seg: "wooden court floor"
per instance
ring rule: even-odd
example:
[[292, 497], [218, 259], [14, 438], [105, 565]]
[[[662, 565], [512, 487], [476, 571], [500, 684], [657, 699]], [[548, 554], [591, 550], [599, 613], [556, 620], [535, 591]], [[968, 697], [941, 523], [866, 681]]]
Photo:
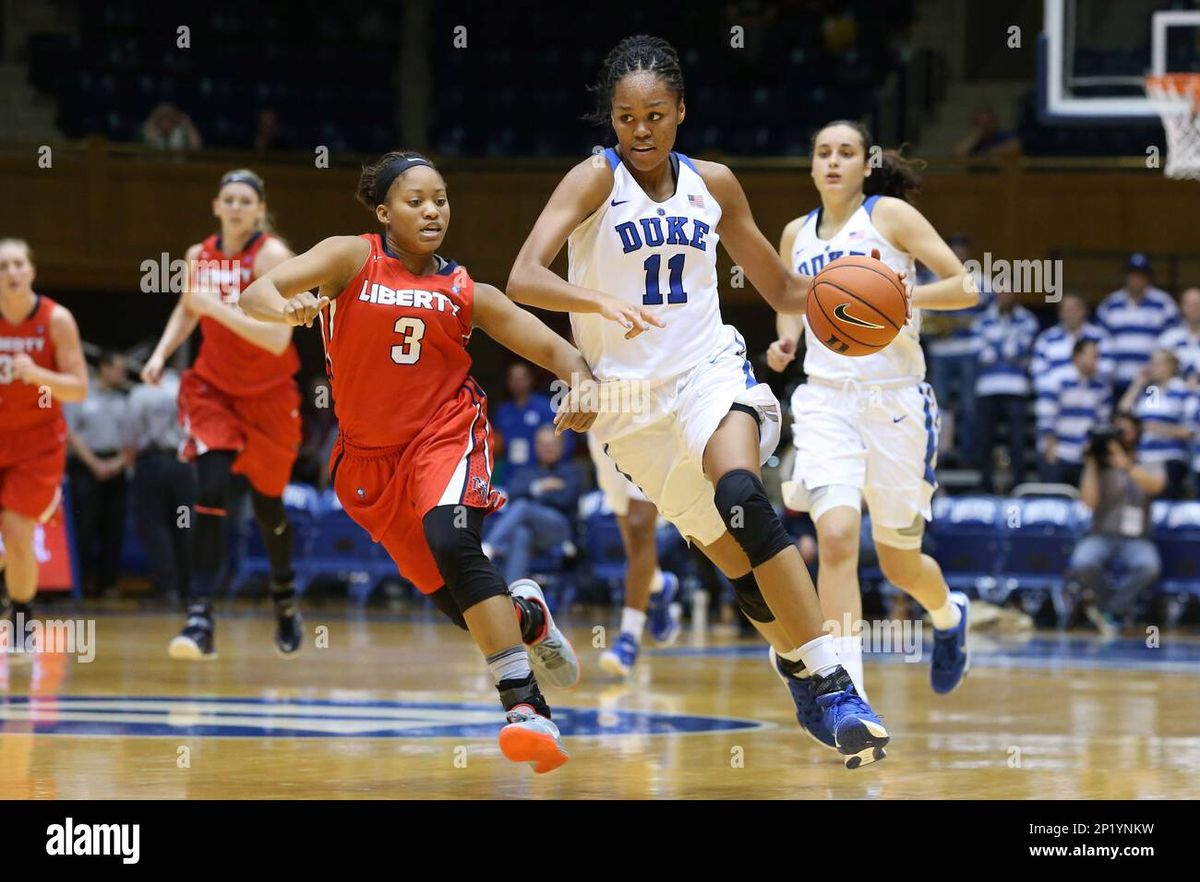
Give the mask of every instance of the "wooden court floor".
[[95, 614], [94, 660], [60, 654], [0, 662], [0, 798], [243, 798], [734, 798], [971, 798], [1038, 799], [1194, 798], [1200, 788], [1200, 640], [1166, 634], [1156, 649], [1136, 640], [1105, 644], [1086, 634], [974, 639], [975, 660], [965, 684], [952, 696], [934, 696], [928, 685], [928, 660], [908, 664], [896, 655], [867, 655], [867, 689], [894, 736], [887, 761], [852, 772], [798, 730], [786, 691], [766, 662], [765, 646], [731, 634], [687, 632], [675, 648], [645, 653], [634, 681], [625, 687], [603, 678], [592, 643], [594, 625], [613, 625], [606, 611], [578, 612], [565, 621], [583, 659], [584, 680], [572, 691], [548, 692], [573, 759], [557, 772], [540, 777], [500, 756], [494, 735], [502, 718], [486, 672], [466, 635], [428, 615], [355, 614], [334, 607], [306, 612], [309, 644], [295, 660], [277, 659], [270, 645], [270, 620], [258, 610], [242, 609], [218, 622], [218, 661], [190, 664], [170, 661], [164, 647], [179, 625], [178, 616], [111, 611]]

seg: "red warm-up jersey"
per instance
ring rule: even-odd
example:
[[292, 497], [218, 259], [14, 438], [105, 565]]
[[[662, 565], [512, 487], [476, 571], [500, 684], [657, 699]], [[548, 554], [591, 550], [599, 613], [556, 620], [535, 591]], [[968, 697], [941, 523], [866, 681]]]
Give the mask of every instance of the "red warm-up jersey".
[[451, 261], [434, 274], [415, 277], [400, 260], [386, 254], [378, 234], [364, 234], [372, 249], [363, 267], [321, 314], [323, 340], [340, 431], [347, 442], [358, 447], [395, 447], [409, 443], [444, 403], [456, 396], [468, 377], [471, 361], [466, 349], [472, 326], [474, 283], [464, 268]]
[[21, 352], [27, 354], [37, 366], [54, 371], [58, 370], [55, 347], [51, 335], [51, 315], [57, 304], [49, 298], [42, 295], [35, 295], [35, 304], [29, 315], [22, 321], [14, 325], [0, 317], [0, 433], [31, 429], [62, 430], [65, 425], [60, 402], [52, 397], [48, 407], [41, 406], [44, 402], [38, 386], [15, 379], [12, 372], [13, 357]]
[[[193, 368], [198, 375], [213, 386], [230, 395], [242, 397], [260, 395], [289, 382], [299, 368], [299, 356], [291, 342], [281, 355], [276, 355], [247, 341], [212, 318], [202, 316], [200, 323], [203, 338], [199, 354]], [[254, 280], [254, 262], [258, 253], [270, 238], [269, 234], [260, 232], [251, 238], [242, 250], [232, 256], [221, 253], [219, 235], [213, 234], [202, 243], [191, 283], [203, 290], [220, 290], [222, 299], [235, 310], [240, 293]]]

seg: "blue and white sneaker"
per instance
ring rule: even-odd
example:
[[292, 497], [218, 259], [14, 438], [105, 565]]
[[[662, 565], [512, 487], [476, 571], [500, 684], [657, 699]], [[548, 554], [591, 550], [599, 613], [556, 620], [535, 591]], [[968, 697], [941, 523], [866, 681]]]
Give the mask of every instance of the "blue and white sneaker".
[[797, 677], [790, 673], [785, 666], [791, 663], [779, 657], [773, 647], [769, 647], [769, 658], [774, 670], [787, 687], [794, 703], [798, 722], [802, 730], [819, 743], [831, 749], [837, 749], [834, 735], [826, 724], [824, 713], [818, 704], [812, 688], [811, 677]]
[[960, 592], [951, 592], [949, 596], [951, 601], [959, 606], [961, 613], [960, 621], [956, 628], [945, 630], [934, 629], [934, 641], [932, 653], [931, 676], [931, 684], [934, 692], [941, 694], [950, 693], [959, 685], [969, 669], [970, 658], [967, 644], [970, 601], [966, 595]]
[[680, 591], [679, 579], [674, 573], [662, 571], [663, 586], [661, 591], [651, 594], [647, 614], [647, 619], [651, 635], [658, 645], [665, 646], [673, 644], [677, 639], [681, 631], [681, 605], [678, 600]]
[[[815, 695], [815, 699], [823, 713], [826, 727], [833, 732], [837, 750], [845, 757], [844, 764], [847, 769], [854, 769], [886, 758], [885, 746], [891, 740], [881, 720], [864, 700], [857, 694], [849, 675], [840, 667], [831, 677], [837, 677], [839, 689]], [[814, 692], [820, 684], [814, 681]]]
[[527, 645], [531, 666], [539, 682], [562, 688], [571, 688], [580, 681], [580, 667], [577, 655], [570, 641], [554, 622], [541, 587], [532, 579], [521, 579], [508, 586], [512, 595], [540, 604], [544, 613], [545, 626], [542, 633], [533, 641]]
[[639, 645], [635, 638], [629, 633], [621, 632], [613, 646], [602, 653], [599, 662], [601, 668], [608, 674], [627, 679], [631, 674], [636, 662], [639, 651]]

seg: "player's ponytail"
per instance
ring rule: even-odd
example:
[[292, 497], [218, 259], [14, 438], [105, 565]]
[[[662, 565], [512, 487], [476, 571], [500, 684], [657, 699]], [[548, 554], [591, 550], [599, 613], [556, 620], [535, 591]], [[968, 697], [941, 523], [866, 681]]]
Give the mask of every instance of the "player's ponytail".
[[920, 190], [922, 182], [921, 172], [927, 164], [922, 160], [903, 157], [904, 144], [898, 149], [881, 150], [873, 144], [869, 131], [861, 122], [845, 119], [828, 122], [814, 133], [809, 153], [815, 152], [816, 141], [821, 131], [834, 126], [845, 126], [854, 130], [860, 137], [865, 159], [871, 169], [871, 174], [863, 180], [863, 191], [865, 196], [880, 195], [894, 197], [911, 203]]
[[684, 81], [678, 54], [672, 45], [664, 39], [641, 34], [625, 38], [610, 52], [603, 62], [597, 83], [589, 89], [596, 95], [596, 110], [583, 118], [597, 125], [604, 126], [610, 124], [612, 97], [616, 86], [624, 76], [639, 71], [653, 72], [675, 92], [679, 101], [684, 99]]

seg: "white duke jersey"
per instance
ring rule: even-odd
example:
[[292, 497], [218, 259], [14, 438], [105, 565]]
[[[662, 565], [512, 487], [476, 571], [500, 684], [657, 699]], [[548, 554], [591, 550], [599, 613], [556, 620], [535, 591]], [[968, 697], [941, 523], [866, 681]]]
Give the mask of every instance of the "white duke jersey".
[[642, 379], [657, 383], [680, 375], [705, 360], [725, 342], [718, 298], [716, 255], [721, 208], [689, 158], [675, 152], [670, 156], [677, 176], [674, 195], [660, 203], [652, 200], [635, 180], [614, 149], [604, 151], [614, 175], [612, 191], [601, 206], [571, 233], [568, 242], [570, 284], [606, 293], [628, 303], [647, 308], [664, 322], [665, 328], [653, 328], [627, 341], [624, 327], [595, 313], [570, 313], [575, 344], [598, 379]]
[[[925, 362], [919, 339], [920, 327], [919, 310], [913, 309], [913, 316], [901, 329], [894, 341], [882, 350], [862, 357], [848, 357], [834, 353], [814, 336], [805, 318], [806, 352], [804, 362], [805, 373], [810, 377], [840, 384], [849, 381], [860, 383], [883, 383], [894, 385], [922, 382], [925, 377]], [[818, 238], [821, 210], [815, 209], [807, 215], [795, 239], [792, 252], [792, 269], [801, 274], [814, 276], [835, 259], [849, 255], [869, 256], [872, 250], [878, 249], [882, 261], [896, 272], [905, 272], [909, 281], [915, 278], [913, 257], [898, 249], [878, 232], [870, 216], [880, 196], [872, 196], [867, 198], [835, 235], [827, 240]]]

